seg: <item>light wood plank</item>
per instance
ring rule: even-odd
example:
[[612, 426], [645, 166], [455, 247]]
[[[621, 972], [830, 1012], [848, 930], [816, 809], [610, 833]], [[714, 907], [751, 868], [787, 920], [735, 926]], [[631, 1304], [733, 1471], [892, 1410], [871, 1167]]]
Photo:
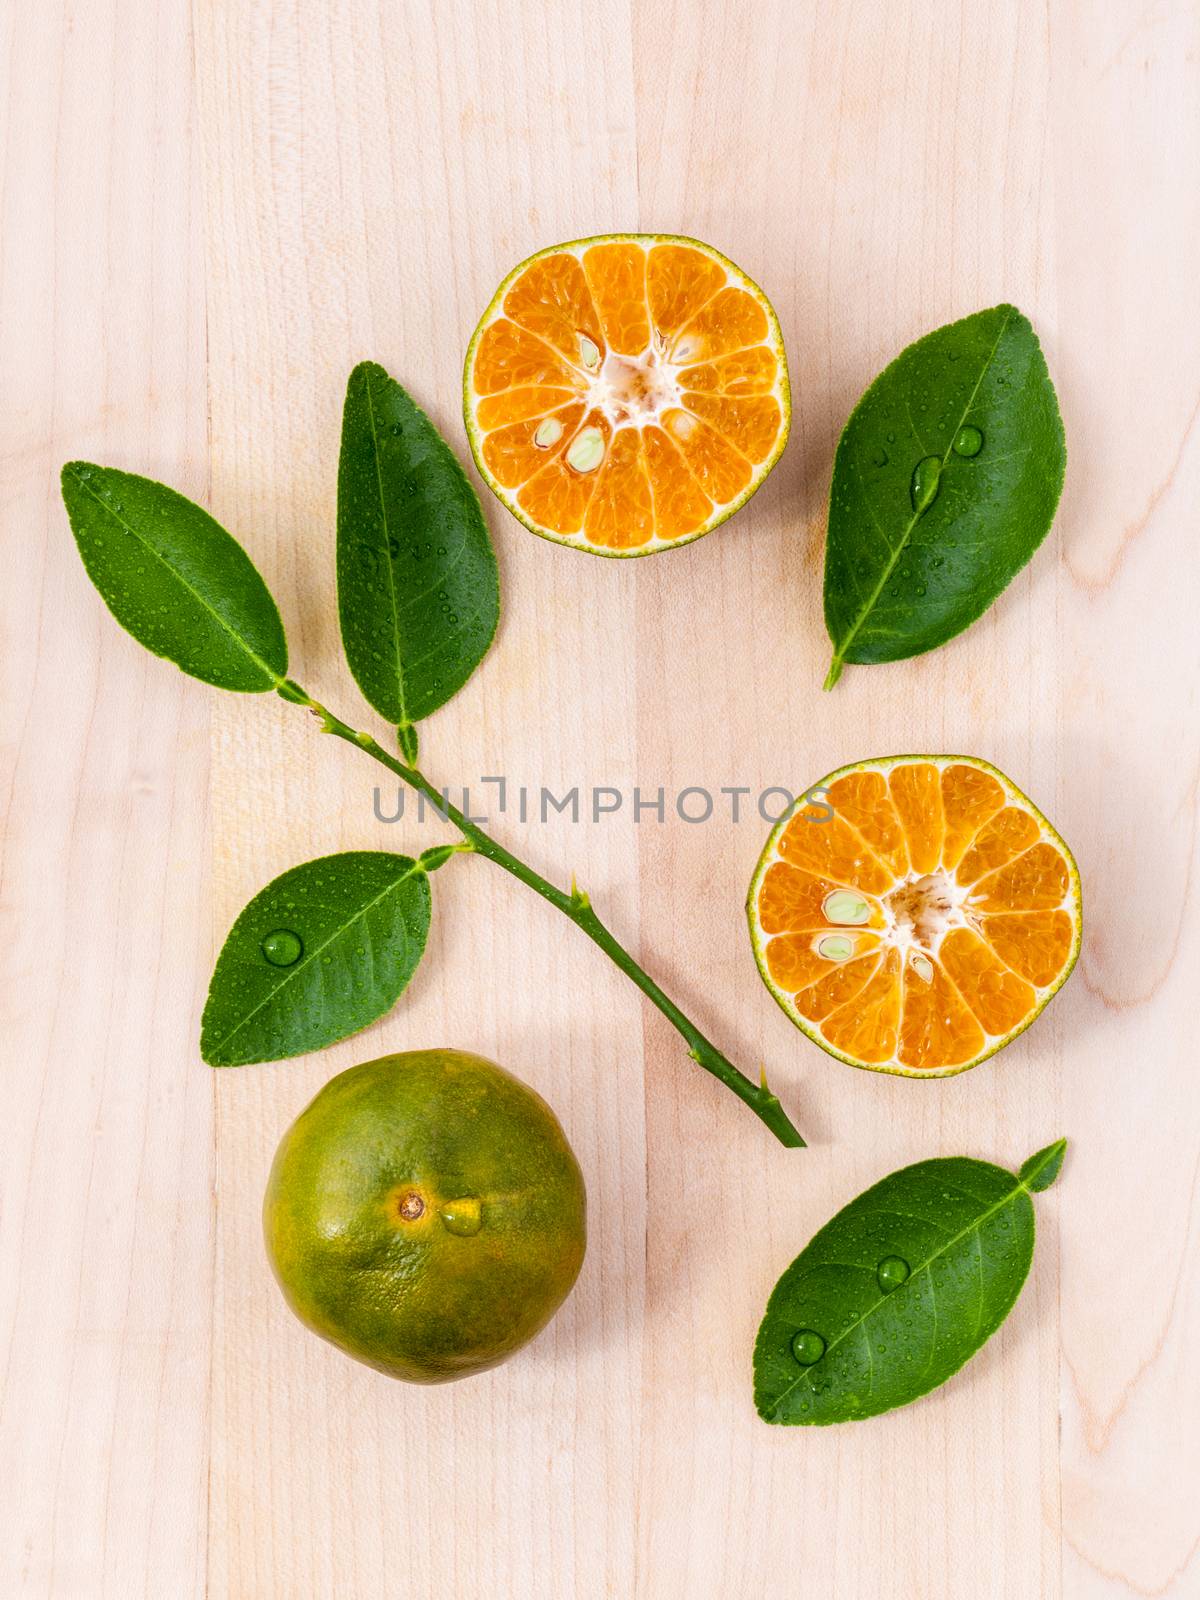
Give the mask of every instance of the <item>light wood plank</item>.
[[203, 295], [187, 18], [178, 5], [97, 3], [6, 7], [0, 22], [0, 76], [5, 116], [0, 186], [0, 489], [8, 562], [3, 594], [4, 935], [0, 940], [5, 1146], [0, 1169], [0, 1497], [0, 1594], [25, 1597], [189, 1596], [203, 1594], [212, 1262], [212, 1085], [195, 1049], [208, 949], [205, 830], [208, 693], [152, 659], [111, 624], [80, 566], [56, 487], [61, 461], [82, 456], [160, 475], [199, 497], [206, 493]]
[[[644, 1218], [641, 1016], [635, 993], [556, 913], [482, 862], [461, 861], [437, 876], [432, 944], [410, 993], [391, 1017], [359, 1039], [302, 1063], [223, 1074], [219, 1083], [220, 1245], [211, 1522], [214, 1595], [415, 1593], [632, 1593], [636, 1511], [631, 1453], [639, 1415]], [[579, 2], [513, 20], [511, 7], [478, 4], [199, 9], [197, 55], [207, 168], [214, 504], [263, 562], [289, 619], [298, 677], [323, 699], [367, 717], [339, 657], [332, 586], [334, 491], [341, 396], [351, 363], [369, 354], [402, 378], [461, 449], [460, 368], [467, 337], [501, 275], [546, 240], [629, 223], [637, 210], [627, 10]], [[561, 1113], [589, 1182], [591, 1246], [581, 1282], [563, 1314], [520, 1362], [447, 1391], [405, 1390], [318, 1344], [291, 1319], [267, 1274], [257, 1220], [270, 1153], [287, 1123], [332, 1072], [378, 1053], [442, 1043], [482, 1050], [531, 1081]], [[633, 612], [636, 578], [542, 544], [495, 513], [507, 612], [495, 651], [468, 690], [423, 730], [423, 760], [436, 781], [473, 781], [492, 773], [532, 787], [633, 781]], [[433, 829], [372, 821], [373, 769], [284, 706], [234, 704], [218, 713], [214, 819], [219, 923], [275, 871], [320, 850], [363, 844], [414, 849]], [[524, 829], [529, 856], [565, 883], [572, 873], [636, 937], [637, 883], [633, 835], [569, 824]], [[496, 819], [501, 836], [521, 835], [514, 819]]]
[[[788, 7], [722, 8], [710, 29], [689, 28], [687, 5], [642, 8], [638, 60], [673, 60], [665, 85], [648, 70], [638, 87], [643, 219], [713, 240], [763, 283], [780, 313], [792, 370], [793, 442], [769, 484], [738, 523], [645, 574], [639, 596], [639, 655], [663, 693], [640, 700], [640, 758], [750, 786], [804, 789], [847, 760], [912, 750], [965, 751], [993, 760], [1053, 810], [1060, 765], [1055, 715], [1057, 540], [982, 624], [935, 655], [887, 669], [849, 668], [835, 693], [820, 693], [829, 653], [820, 611], [821, 559], [832, 452], [843, 421], [867, 382], [911, 337], [981, 306], [1012, 297], [1035, 319], [1057, 371], [1052, 198], [1043, 175], [1050, 81], [1042, 27], [1031, 8], [995, 9], [985, 28], [942, 6]], [[794, 1030], [759, 984], [739, 909], [769, 825], [753, 814], [741, 824], [642, 831], [643, 928], [650, 947], [670, 951], [675, 982], [692, 983], [751, 1071], [762, 1061], [814, 1142], [799, 1156], [763, 1145], [758, 1128], [663, 1062], [668, 1040], [654, 1032], [647, 1135], [650, 1154], [647, 1366], [655, 1402], [642, 1421], [641, 1556], [649, 1595], [764, 1595], [784, 1572], [806, 1594], [905, 1600], [912, 1596], [1058, 1597], [1056, 1199], [1049, 1195], [1033, 1280], [1003, 1332], [966, 1374], [929, 1401], [862, 1426], [807, 1432], [765, 1428], [749, 1405], [749, 1353], [767, 1295], [778, 1273], [835, 1208], [897, 1165], [959, 1151], [1015, 1164], [1060, 1133], [1061, 1011], [982, 1070], [931, 1086], [855, 1072], [825, 1057]], [[985, 151], [1005, 181], [977, 179]]]
[[[1194, 286], [1200, 254], [1200, 20], [1189, 4], [726, 4], [724, 0], [193, 1], [194, 51], [181, 6], [92, 1], [0, 20], [0, 412], [5, 523], [21, 580], [6, 587], [3, 1019], [11, 1129], [0, 1173], [0, 1592], [25, 1597], [463, 1595], [756, 1599], [780, 1586], [840, 1600], [1091, 1600], [1200, 1593], [1197, 1514], [1194, 1050], [1197, 611]], [[434, 823], [373, 817], [374, 769], [273, 698], [219, 697], [144, 656], [104, 615], [71, 550], [53, 478], [63, 457], [87, 454], [160, 475], [210, 503], [258, 559], [285, 609], [296, 676], [353, 719], [360, 702], [340, 659], [331, 584], [334, 483], [342, 384], [355, 359], [382, 359], [460, 445], [459, 363], [476, 316], [509, 266], [555, 238], [632, 226], [696, 233], [731, 253], [773, 296], [791, 356], [795, 412], [790, 450], [754, 504], [714, 537], [662, 561], [602, 564], [536, 541], [490, 505], [507, 605], [499, 642], [474, 683], [423, 731], [430, 775], [469, 786], [501, 836], [563, 882], [574, 870], [619, 933], [747, 1071], [764, 1062], [813, 1145], [790, 1155], [687, 1060], [676, 1037], [554, 912], [480, 861], [455, 862], [436, 878], [432, 943], [410, 993], [386, 1022], [321, 1057], [212, 1076], [195, 1057], [199, 1005], [216, 942], [247, 897], [276, 871], [323, 849], [425, 845]], [[756, 978], [739, 910], [766, 822], [643, 820], [521, 822], [481, 797], [484, 773], [539, 788], [805, 785], [847, 759], [906, 748], [967, 749], [997, 761], [1059, 821], [1084, 871], [1088, 931], [1079, 972], [1044, 1020], [1000, 1059], [963, 1079], [922, 1086], [849, 1072], [794, 1034]], [[287, 1313], [265, 1269], [257, 1211], [275, 1140], [331, 1073], [377, 1052], [443, 1042], [484, 1050], [534, 1082], [563, 1116], [589, 1180], [592, 1246], [578, 1290], [546, 1335], [496, 1374], [428, 1393], [389, 1383], [314, 1341]], [[840, 425], [867, 380], [912, 336], [1002, 297], [1033, 315], [1060, 391], [1071, 450], [1064, 507], [1045, 549], [984, 621], [933, 657], [847, 675], [827, 696], [819, 573], [830, 462]], [[770, 1283], [834, 1207], [898, 1163], [958, 1148], [1013, 1163], [1061, 1131], [1074, 1141], [1062, 1184], [1042, 1198], [1034, 1276], [1009, 1324], [966, 1374], [915, 1407], [857, 1428], [767, 1430], [749, 1406], [749, 1347]]]
[[1071, 1030], [1063, 1077], [1065, 1124], [1077, 1139], [1070, 1184], [1062, 1189], [1062, 1490], [1064, 1593], [1072, 1600], [1151, 1595], [1173, 1599], [1200, 1594], [1200, 1444], [1190, 1423], [1200, 1406], [1197, 1152], [1200, 1148], [1193, 1020], [1200, 977], [1196, 780], [1200, 771], [1200, 577], [1194, 513], [1200, 481], [1196, 419], [1200, 401], [1200, 325], [1188, 311], [1200, 265], [1200, 196], [1188, 176], [1200, 161], [1200, 16], [1188, 4], [1125, 9], [1074, 3], [1060, 6], [1053, 72], [1059, 87], [1054, 133], [1061, 352], [1072, 406], [1067, 419], [1072, 456], [1063, 519], [1063, 671], [1058, 700], [1062, 822], [1080, 842], [1091, 931], [1062, 1026]]

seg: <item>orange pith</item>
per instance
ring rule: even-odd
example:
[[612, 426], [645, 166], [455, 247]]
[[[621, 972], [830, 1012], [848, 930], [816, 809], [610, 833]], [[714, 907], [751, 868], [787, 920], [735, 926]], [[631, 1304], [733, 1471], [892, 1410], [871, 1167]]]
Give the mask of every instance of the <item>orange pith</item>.
[[465, 365], [464, 406], [468, 435], [479, 470], [497, 497], [535, 533], [599, 554], [623, 557], [653, 553], [691, 541], [725, 520], [760, 486], [784, 447], [790, 415], [786, 362], [776, 317], [761, 290], [727, 259], [700, 242], [659, 235], [613, 235], [558, 245], [521, 264], [501, 286], [472, 338]]
[[1069, 850], [1038, 809], [997, 770], [972, 757], [903, 757], [859, 763], [834, 773], [807, 791], [807, 801], [775, 827], [755, 873], [748, 904], [752, 940], [762, 975], [781, 1006], [816, 1043], [852, 1064], [912, 1076], [941, 1076], [963, 1071], [995, 1052], [1028, 1026], [1066, 979], [1078, 953], [1081, 925], [1080, 880]]

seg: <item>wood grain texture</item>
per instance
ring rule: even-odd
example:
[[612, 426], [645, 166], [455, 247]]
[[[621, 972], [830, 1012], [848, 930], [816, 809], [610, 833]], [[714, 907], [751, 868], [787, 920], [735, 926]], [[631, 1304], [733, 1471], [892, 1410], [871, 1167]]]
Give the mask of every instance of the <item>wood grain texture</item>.
[[3, 857], [0, 1001], [5, 1128], [0, 1178], [0, 1595], [69, 1597], [194, 1596], [204, 1593], [213, 1232], [213, 1091], [195, 1048], [210, 943], [203, 908], [209, 876], [205, 822], [209, 699], [122, 634], [103, 610], [79, 563], [56, 490], [61, 461], [84, 456], [166, 477], [197, 498], [207, 494], [202, 256], [188, 23], [176, 4], [6, 7], [0, 21], [3, 127], [0, 194], [0, 487], [8, 577], [3, 586]]
[[[777, 1590], [848, 1600], [1098, 1600], [1200, 1596], [1197, 1150], [1194, 1044], [1200, 565], [1194, 533], [1200, 323], [1189, 312], [1200, 262], [1200, 16], [1186, 3], [787, 4], [779, 0], [245, 0], [60, 2], [0, 20], [6, 99], [0, 213], [0, 405], [5, 528], [20, 580], [5, 587], [4, 1055], [11, 1110], [0, 1177], [0, 1596], [286, 1597], [754, 1600]], [[675, 1034], [557, 913], [482, 861], [455, 861], [436, 877], [431, 948], [400, 1008], [357, 1040], [304, 1061], [208, 1074], [195, 1055], [198, 1003], [220, 935], [273, 873], [329, 848], [424, 846], [442, 830], [373, 800], [377, 769], [275, 699], [217, 696], [142, 655], [103, 614], [71, 551], [53, 477], [62, 458], [88, 454], [161, 476], [203, 499], [243, 539], [281, 600], [298, 679], [347, 718], [372, 726], [340, 657], [332, 584], [337, 432], [349, 366], [372, 357], [400, 376], [464, 454], [458, 398], [462, 350], [497, 281], [519, 258], [559, 238], [636, 227], [696, 234], [731, 254], [772, 296], [788, 346], [795, 409], [789, 450], [754, 503], [714, 536], [665, 559], [609, 564], [535, 540], [490, 502], [506, 609], [481, 673], [422, 730], [422, 762], [552, 878], [578, 877], [612, 926], [736, 1062], [768, 1071], [812, 1145], [790, 1154], [687, 1059]], [[768, 825], [752, 814], [689, 825], [669, 805], [683, 786], [803, 787], [846, 760], [908, 749], [968, 750], [1001, 765], [1060, 825], [1084, 873], [1086, 936], [1079, 971], [1037, 1027], [977, 1073], [924, 1086], [843, 1069], [795, 1034], [756, 978], [740, 907]], [[265, 1266], [257, 1218], [267, 1169], [281, 1131], [332, 1072], [375, 1053], [441, 1043], [483, 1051], [527, 1077], [560, 1112], [589, 1182], [591, 1250], [577, 1291], [543, 1337], [499, 1372], [430, 1393], [391, 1384], [312, 1339], [286, 1312]], [[1064, 505], [1045, 548], [984, 620], [935, 655], [890, 667], [852, 668], [829, 696], [819, 585], [825, 501], [836, 435], [867, 380], [925, 329], [1003, 298], [1033, 317], [1060, 394], [1070, 451]], [[941, 1393], [871, 1423], [828, 1430], [767, 1429], [750, 1406], [750, 1342], [774, 1278], [835, 1207], [897, 1164], [955, 1150], [1014, 1164], [1062, 1132], [1073, 1140], [1062, 1182], [1041, 1198], [1034, 1276], [1003, 1332]], [[606, 784], [628, 796], [616, 817], [538, 820], [539, 793]], [[630, 816], [633, 785], [669, 796], [665, 820]], [[481, 778], [508, 777], [508, 814]]]

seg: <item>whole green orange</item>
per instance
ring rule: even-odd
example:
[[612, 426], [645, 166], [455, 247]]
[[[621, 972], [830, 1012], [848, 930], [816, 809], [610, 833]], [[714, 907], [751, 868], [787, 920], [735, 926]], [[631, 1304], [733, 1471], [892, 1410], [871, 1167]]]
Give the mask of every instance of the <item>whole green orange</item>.
[[451, 1380], [495, 1366], [522, 1346], [547, 1323], [575, 1283], [586, 1250], [585, 1193], [581, 1171], [556, 1116], [542, 1098], [510, 1073], [482, 1057], [446, 1048], [390, 1055], [347, 1070], [330, 1081], [287, 1130], [276, 1152], [263, 1204], [267, 1253], [288, 1303], [307, 1326], [355, 1358], [397, 1378], [427, 1383]]

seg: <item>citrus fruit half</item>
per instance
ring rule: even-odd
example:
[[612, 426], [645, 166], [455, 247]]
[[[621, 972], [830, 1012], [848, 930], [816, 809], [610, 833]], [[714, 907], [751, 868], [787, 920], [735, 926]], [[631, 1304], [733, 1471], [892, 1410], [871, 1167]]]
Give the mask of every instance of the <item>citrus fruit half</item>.
[[971, 1068], [1005, 1045], [1032, 1022], [1065, 981], [1077, 957], [1082, 930], [1079, 872], [1063, 840], [1026, 796], [987, 762], [964, 756], [900, 756], [852, 764], [824, 777], [773, 830], [754, 876], [748, 902], [751, 938], [762, 977], [782, 1008], [815, 1043], [850, 1064], [910, 1076], [946, 1076]]
[[291, 1308], [308, 1327], [360, 1361], [398, 1378], [427, 1384], [462, 1377], [498, 1364], [534, 1336], [550, 1319], [576, 1281], [585, 1251], [585, 1191], [578, 1163], [554, 1114], [540, 1096], [500, 1067], [478, 1056], [447, 1048], [387, 1056], [347, 1070], [327, 1084], [285, 1133], [274, 1159], [264, 1202], [264, 1229], [269, 1260]]
[[470, 342], [465, 365], [464, 410], [470, 444], [482, 476], [504, 505], [533, 532], [565, 544], [606, 556], [645, 555], [690, 542], [730, 517], [760, 486], [784, 447], [791, 415], [784, 349], [777, 319], [763, 291], [725, 256], [699, 241], [666, 235], [613, 234], [552, 246], [521, 263], [501, 284]]

